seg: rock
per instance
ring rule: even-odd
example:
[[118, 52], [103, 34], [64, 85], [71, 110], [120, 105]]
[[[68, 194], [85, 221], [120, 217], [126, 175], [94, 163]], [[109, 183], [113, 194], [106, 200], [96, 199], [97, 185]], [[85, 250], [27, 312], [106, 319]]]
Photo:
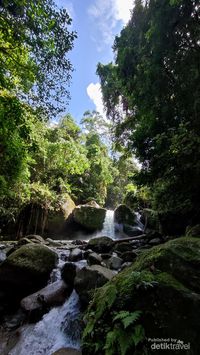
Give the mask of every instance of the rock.
[[0, 289], [4, 291], [7, 295], [7, 301], [14, 303], [15, 300], [18, 301], [23, 297], [31, 293], [36, 291], [42, 287], [44, 287], [49, 277], [52, 270], [55, 266], [57, 259], [57, 254], [47, 247], [45, 246], [34, 244], [28, 244], [30, 245], [25, 245], [20, 248], [7, 257], [7, 258], [0, 266]]
[[143, 233], [142, 229], [137, 226], [131, 226], [127, 224], [124, 224], [123, 227], [123, 232], [129, 236], [130, 237], [138, 236], [139, 235], [143, 234]]
[[119, 270], [121, 267], [123, 260], [120, 258], [116, 256], [112, 256], [110, 257], [112, 258], [108, 259], [107, 264], [108, 265], [110, 269]]
[[[137, 321], [145, 335], [145, 339], [151, 338], [162, 339], [176, 339], [184, 344], [190, 344], [190, 349], [187, 354], [199, 355], [200, 345], [199, 329], [200, 309], [200, 238], [183, 237], [162, 244], [142, 253], [132, 265], [126, 268], [100, 289], [95, 292], [95, 294], [85, 315], [86, 319], [90, 319], [98, 314], [98, 322], [90, 323], [90, 330], [83, 340], [83, 353], [89, 355], [93, 355], [93, 351], [92, 344], [98, 342], [100, 333], [102, 339], [106, 339], [108, 332], [113, 330], [113, 325], [115, 314], [122, 312], [130, 312], [132, 315], [136, 310], [141, 310], [141, 315]], [[137, 354], [149, 353], [148, 354], [154, 353], [151, 348], [152, 343], [144, 341], [140, 343]], [[131, 325], [125, 329], [127, 338], [123, 338], [124, 343], [130, 340], [130, 337], [135, 328], [135, 325]], [[114, 341], [112, 344], [112, 349], [113, 353], [117, 353], [119, 343]], [[130, 354], [135, 354], [135, 346], [133, 342], [128, 350]], [[176, 351], [176, 353], [182, 355], [182, 350]], [[172, 350], [166, 351], [166, 354], [171, 354]], [[105, 344], [104, 340], [101, 345], [104, 348]], [[106, 303], [102, 300], [111, 300]], [[159, 353], [163, 352], [158, 350]]]
[[79, 205], [81, 206], [76, 207], [73, 212], [73, 217], [76, 223], [89, 230], [98, 230], [102, 229], [104, 220], [105, 219], [106, 209], [102, 208], [92, 207], [94, 206], [83, 205]]
[[82, 259], [83, 258], [83, 254], [81, 249], [77, 248], [74, 248], [76, 249], [71, 250], [69, 257], [69, 261], [73, 261], [74, 262]]
[[100, 255], [94, 252], [93, 252], [89, 254], [87, 258], [88, 264], [91, 265], [100, 265], [102, 261], [102, 259]]
[[74, 282], [74, 287], [76, 291], [79, 295], [81, 302], [83, 306], [87, 305], [89, 302], [89, 291], [90, 291], [97, 288], [102, 286], [104, 284], [114, 276], [114, 274], [111, 270], [106, 268], [99, 265], [93, 265], [91, 266], [85, 267], [78, 271]]
[[114, 214], [114, 219], [116, 223], [120, 224], [124, 224], [134, 226], [136, 223], [136, 218], [135, 216], [130, 209], [130, 208], [125, 205], [120, 205], [115, 209]]
[[66, 262], [68, 263], [65, 263], [63, 267], [62, 266], [61, 275], [62, 279], [66, 282], [65, 283], [73, 288], [74, 284], [74, 280], [77, 272], [77, 266], [74, 264], [70, 262]]
[[96, 237], [98, 238], [94, 238], [90, 239], [87, 245], [87, 249], [91, 249], [96, 252], [101, 253], [107, 253], [111, 250], [114, 245], [114, 243], [112, 239], [108, 237]]
[[67, 286], [63, 281], [59, 280], [55, 282], [48, 285], [44, 288], [38, 291], [37, 292], [26, 297], [21, 300], [21, 307], [27, 312], [28, 312], [29, 317], [29, 321], [38, 321], [44, 313], [46, 313], [49, 309], [49, 307], [61, 305], [65, 301], [67, 297], [69, 297], [72, 291], [72, 288]]
[[58, 350], [51, 354], [54, 355], [82, 355], [82, 352], [78, 350], [70, 348], [62, 348]]
[[115, 247], [114, 248], [115, 252], [120, 253], [126, 252], [128, 251], [132, 251], [132, 247], [130, 243], [128, 242], [121, 242], [123, 243], [119, 242], [121, 243], [116, 243]]
[[32, 235], [27, 235], [25, 238], [35, 243], [44, 244], [45, 244], [45, 242], [44, 238], [39, 235], [31, 234]]
[[92, 200], [88, 202], [84, 205], [95, 207], [98, 208], [100, 207], [97, 203], [96, 201]]
[[57, 196], [57, 207], [53, 209], [46, 209], [39, 204], [29, 204], [24, 207], [19, 216], [16, 228], [19, 232], [18, 233], [18, 237], [30, 234], [34, 234], [47, 235], [51, 237], [60, 235], [62, 236], [66, 228], [66, 225], [70, 219], [72, 212], [75, 207], [74, 203], [70, 196], [66, 193]]
[[152, 246], [158, 245], [162, 243], [161, 242], [160, 238], [154, 238], [150, 240], [149, 240], [148, 244]]
[[68, 194], [64, 194], [60, 200], [59, 203], [59, 208], [56, 209], [48, 212], [48, 216], [47, 223], [45, 229], [46, 233], [53, 236], [54, 235], [61, 234], [62, 236], [62, 232], [64, 232], [67, 227], [68, 222], [70, 222], [70, 218], [72, 215], [72, 213], [76, 206], [74, 202]]
[[191, 237], [200, 237], [200, 224], [197, 224], [197, 225], [190, 227], [189, 225], [186, 229], [186, 236]]
[[125, 262], [131, 262], [135, 260], [137, 256], [137, 253], [133, 251], [128, 251], [121, 254], [122, 261], [123, 260]]
[[108, 253], [104, 253], [102, 254], [101, 255], [102, 259], [105, 260], [109, 259], [112, 255]]
[[124, 262], [121, 267], [121, 270], [125, 270], [124, 269], [131, 266], [132, 264], [132, 262]]
[[55, 247], [59, 247], [58, 248], [62, 246], [62, 245], [59, 241], [51, 239], [52, 238], [47, 238], [46, 240], [46, 244], [47, 242], [49, 246], [57, 248]]

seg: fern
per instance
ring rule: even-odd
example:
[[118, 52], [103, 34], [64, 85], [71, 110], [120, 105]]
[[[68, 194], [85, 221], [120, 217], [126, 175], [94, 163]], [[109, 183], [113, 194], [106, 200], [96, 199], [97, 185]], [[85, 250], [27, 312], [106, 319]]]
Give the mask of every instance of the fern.
[[142, 312], [140, 311], [135, 311], [132, 313], [131, 313], [127, 311], [121, 311], [118, 315], [114, 317], [113, 321], [120, 320], [122, 320], [121, 321], [123, 325], [125, 330], [129, 325], [130, 325], [137, 321], [141, 315]]
[[101, 302], [98, 302], [98, 307], [96, 310], [96, 320], [98, 320], [102, 315], [106, 309], [110, 309], [112, 306], [115, 300], [117, 295], [117, 291], [115, 286], [111, 284], [109, 284], [105, 286], [102, 289], [101, 298]]
[[145, 335], [144, 328], [143, 329], [142, 325], [136, 325], [134, 328], [134, 335], [133, 333], [132, 338], [134, 342], [135, 346], [137, 346], [140, 342], [144, 340]]
[[113, 355], [114, 353], [113, 354], [114, 347], [117, 341], [117, 335], [118, 337], [117, 331], [113, 330], [114, 331], [110, 331], [107, 333], [105, 347], [104, 345], [105, 355]]
[[134, 344], [133, 339], [128, 335], [130, 334], [125, 331], [121, 329], [120, 330], [118, 333], [118, 342], [120, 349], [120, 351], [121, 355], [125, 355], [126, 354], [128, 349]]

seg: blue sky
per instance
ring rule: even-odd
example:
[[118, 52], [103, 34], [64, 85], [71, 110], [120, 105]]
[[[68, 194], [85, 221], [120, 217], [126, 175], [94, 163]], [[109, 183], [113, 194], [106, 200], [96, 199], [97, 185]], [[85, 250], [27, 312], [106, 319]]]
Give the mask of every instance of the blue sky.
[[119, 33], [130, 17], [130, 10], [133, 6], [133, 0], [56, 0], [57, 6], [66, 8], [73, 20], [72, 25], [72, 29], [77, 31], [78, 37], [74, 43], [74, 50], [68, 55], [75, 69], [72, 75], [72, 83], [70, 87], [71, 99], [69, 103], [68, 110], [78, 123], [80, 121], [84, 112], [89, 109], [91, 110], [96, 109], [103, 115], [103, 107], [100, 89], [99, 80], [95, 73], [98, 62], [107, 63], [113, 60], [113, 56], [112, 47], [115, 35]]

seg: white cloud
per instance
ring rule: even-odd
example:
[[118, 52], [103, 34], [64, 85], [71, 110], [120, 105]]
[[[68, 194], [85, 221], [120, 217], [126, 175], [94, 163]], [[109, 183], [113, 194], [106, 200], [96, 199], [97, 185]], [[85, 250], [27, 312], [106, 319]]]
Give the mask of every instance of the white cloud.
[[116, 10], [115, 11], [115, 16], [117, 20], [120, 20], [125, 24], [129, 21], [131, 14], [130, 10], [131, 11], [133, 7], [133, 0], [116, 0], [114, 1]]
[[97, 84], [91, 83], [90, 83], [87, 88], [87, 93], [89, 97], [93, 102], [96, 107], [96, 111], [97, 111], [105, 118], [106, 115], [105, 114], [103, 103], [101, 88], [100, 83], [95, 83]]
[[[97, 44], [97, 48], [100, 52], [106, 45], [111, 46], [113, 43], [116, 31], [115, 30], [118, 23], [121, 22], [123, 25], [127, 23], [130, 18], [130, 11], [133, 6], [133, 0], [97, 0], [89, 7], [88, 12], [89, 15], [96, 25], [98, 32], [95, 37], [95, 41]], [[94, 33], [93, 36], [94, 39]]]

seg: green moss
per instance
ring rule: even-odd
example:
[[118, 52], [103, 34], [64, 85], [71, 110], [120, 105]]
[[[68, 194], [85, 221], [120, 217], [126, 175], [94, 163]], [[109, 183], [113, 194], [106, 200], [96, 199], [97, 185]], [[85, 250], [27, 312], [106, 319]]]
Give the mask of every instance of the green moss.
[[143, 269], [148, 267], [157, 262], [160, 264], [161, 260], [170, 258], [174, 256], [178, 257], [186, 261], [195, 263], [196, 261], [199, 265], [200, 259], [200, 240], [193, 238], [184, 237], [172, 240], [160, 246], [155, 247], [150, 250], [144, 252], [136, 261], [134, 265], [134, 269]]
[[98, 208], [86, 205], [82, 205], [84, 206], [80, 206], [74, 209], [73, 214], [75, 221], [84, 227], [90, 230], [94, 230], [101, 229], [103, 226], [104, 218], [105, 220], [106, 209], [102, 208]]
[[[95, 294], [86, 313], [86, 318], [88, 321], [87, 333], [84, 339], [85, 344], [83, 348], [83, 354], [92, 355], [103, 355], [98, 349], [103, 349], [106, 341], [106, 334], [113, 329], [113, 317], [120, 312], [129, 312], [142, 311], [141, 324], [145, 331], [147, 337], [174, 337], [185, 342], [191, 341], [198, 348], [199, 337], [197, 329], [198, 328], [200, 313], [200, 296], [193, 291], [200, 289], [200, 268], [195, 267], [200, 264], [200, 241], [195, 238], [189, 238], [183, 237], [155, 247], [150, 250], [146, 251], [138, 257], [137, 261], [114, 277], [106, 284], [95, 292]], [[135, 349], [133, 346], [130, 350], [130, 354], [134, 354]], [[140, 349], [142, 354], [144, 349]]]
[[50, 249], [42, 245], [36, 245], [33, 244], [29, 245], [25, 245], [21, 247], [10, 255], [6, 260], [4, 263], [8, 265], [22, 269], [30, 270], [32, 272], [37, 274], [38, 273], [42, 274], [43, 273], [48, 273], [52, 270], [55, 265], [57, 258], [57, 256], [55, 252], [54, 252]]
[[175, 289], [185, 291], [189, 291], [189, 289], [187, 288], [181, 283], [171, 275], [167, 273], [163, 272], [159, 272], [156, 274], [156, 278], [155, 278], [157, 282], [164, 285], [168, 287], [171, 287]]

